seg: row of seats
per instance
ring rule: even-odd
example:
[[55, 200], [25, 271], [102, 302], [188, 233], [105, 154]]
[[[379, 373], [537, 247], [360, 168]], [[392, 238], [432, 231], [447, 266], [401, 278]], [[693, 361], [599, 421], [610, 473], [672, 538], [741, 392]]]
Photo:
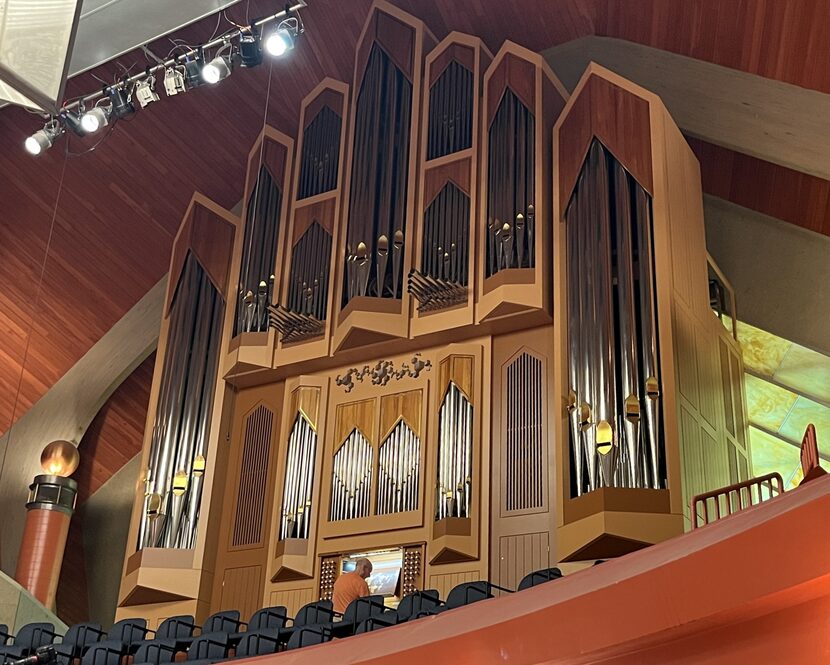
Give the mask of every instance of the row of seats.
[[[179, 660], [176, 655], [184, 651], [188, 665], [207, 665], [232, 658], [237, 659], [273, 653], [367, 632], [437, 614], [495, 596], [493, 591], [513, 592], [486, 581], [462, 583], [452, 589], [443, 601], [436, 590], [417, 591], [404, 597], [395, 610], [387, 609], [380, 595], [366, 596], [351, 603], [342, 614], [334, 611], [330, 600], [307, 603], [292, 619], [283, 606], [263, 608], [255, 612], [247, 622], [241, 621], [239, 611], [233, 610], [214, 613], [200, 626], [195, 625], [193, 617], [188, 615], [175, 616], [164, 620], [155, 631], [148, 629], [144, 619], [127, 619], [117, 622], [107, 634], [96, 622], [72, 625], [63, 636], [57, 635], [52, 623], [32, 623], [22, 627], [16, 636], [11, 636], [6, 626], [0, 625], [0, 658], [6, 663], [33, 655], [45, 647], [53, 648], [58, 665], [73, 665], [79, 660], [82, 665], [120, 665], [128, 655], [134, 665], [164, 665]], [[518, 591], [562, 577], [558, 567], [532, 572], [521, 580]]]

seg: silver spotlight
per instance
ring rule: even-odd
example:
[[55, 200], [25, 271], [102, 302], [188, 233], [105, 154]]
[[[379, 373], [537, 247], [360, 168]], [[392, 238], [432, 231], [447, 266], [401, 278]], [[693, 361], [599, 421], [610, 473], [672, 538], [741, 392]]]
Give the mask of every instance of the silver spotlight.
[[201, 75], [205, 82], [210, 84], [214, 84], [228, 77], [231, 73], [231, 65], [229, 56], [218, 55], [201, 69]]
[[186, 91], [183, 67], [179, 66], [172, 66], [165, 69], [164, 85], [167, 96], [173, 96]]
[[57, 120], [53, 119], [45, 125], [43, 129], [39, 130], [25, 140], [24, 147], [31, 155], [37, 155], [49, 149], [53, 144], [54, 140], [62, 134], [63, 130]]
[[93, 133], [109, 123], [110, 111], [102, 106], [95, 106], [84, 114], [81, 118], [81, 126], [86, 133]]
[[138, 101], [142, 109], [153, 102], [159, 101], [159, 96], [155, 91], [155, 77], [151, 75], [151, 76], [136, 83], [135, 89], [133, 94], [134, 98]]

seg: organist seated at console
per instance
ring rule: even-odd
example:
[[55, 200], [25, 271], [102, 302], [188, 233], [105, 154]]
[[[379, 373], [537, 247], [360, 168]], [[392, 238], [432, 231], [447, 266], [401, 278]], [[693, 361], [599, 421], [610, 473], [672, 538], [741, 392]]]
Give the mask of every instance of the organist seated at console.
[[361, 558], [356, 561], [354, 570], [340, 575], [335, 582], [333, 589], [333, 608], [336, 612], [343, 613], [348, 605], [358, 598], [371, 595], [366, 580], [372, 574], [373, 566], [370, 560], [366, 558]]

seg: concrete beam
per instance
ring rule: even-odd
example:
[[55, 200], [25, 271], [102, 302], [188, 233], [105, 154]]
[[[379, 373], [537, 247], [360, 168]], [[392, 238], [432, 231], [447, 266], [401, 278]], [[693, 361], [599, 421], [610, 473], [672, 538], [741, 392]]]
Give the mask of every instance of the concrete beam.
[[830, 281], [830, 237], [812, 232], [775, 218], [742, 207], [722, 199], [706, 195], [703, 200], [708, 250], [735, 289], [738, 319], [830, 356], [830, 328], [827, 324], [830, 307], [830, 289], [824, 288]]
[[53, 440], [67, 440], [77, 445], [91, 422], [117, 387], [157, 346], [167, 280], [166, 275], [90, 349], [32, 408], [21, 417], [0, 440], [0, 511], [3, 526], [0, 538], [0, 561], [4, 572], [14, 575], [25, 518], [25, 506], [28, 486], [34, 475], [41, 473], [39, 457], [44, 446]]
[[830, 180], [830, 134], [827, 130], [827, 119], [830, 115], [830, 95], [619, 39], [590, 35], [541, 52], [566, 87], [573, 89], [590, 61], [594, 61], [660, 95], [674, 119], [685, 133], [709, 142], [783, 166]]

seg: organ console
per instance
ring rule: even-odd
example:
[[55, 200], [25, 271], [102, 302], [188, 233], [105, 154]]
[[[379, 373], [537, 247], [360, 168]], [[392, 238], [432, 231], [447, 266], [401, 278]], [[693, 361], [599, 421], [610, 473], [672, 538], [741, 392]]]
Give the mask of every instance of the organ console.
[[460, 582], [482, 578], [512, 588], [525, 573], [561, 563], [617, 556], [676, 535], [689, 523], [688, 496], [739, 478], [746, 451], [740, 357], [734, 336], [710, 309], [699, 172], [694, 157], [657, 96], [593, 64], [570, 95], [541, 56], [508, 41], [493, 56], [479, 38], [452, 32], [439, 43], [421, 21], [384, 2], [376, 1], [358, 41], [352, 82], [324, 79], [303, 101], [295, 139], [266, 126], [250, 154], [242, 210], [237, 217], [197, 194], [176, 239], [143, 455], [145, 475], [136, 501], [119, 600], [119, 615], [159, 617], [234, 607], [246, 614], [263, 605], [286, 605], [291, 613], [306, 602], [330, 596], [334, 581], [360, 555], [382, 562], [375, 585], [391, 603], [416, 587], [445, 591]]

